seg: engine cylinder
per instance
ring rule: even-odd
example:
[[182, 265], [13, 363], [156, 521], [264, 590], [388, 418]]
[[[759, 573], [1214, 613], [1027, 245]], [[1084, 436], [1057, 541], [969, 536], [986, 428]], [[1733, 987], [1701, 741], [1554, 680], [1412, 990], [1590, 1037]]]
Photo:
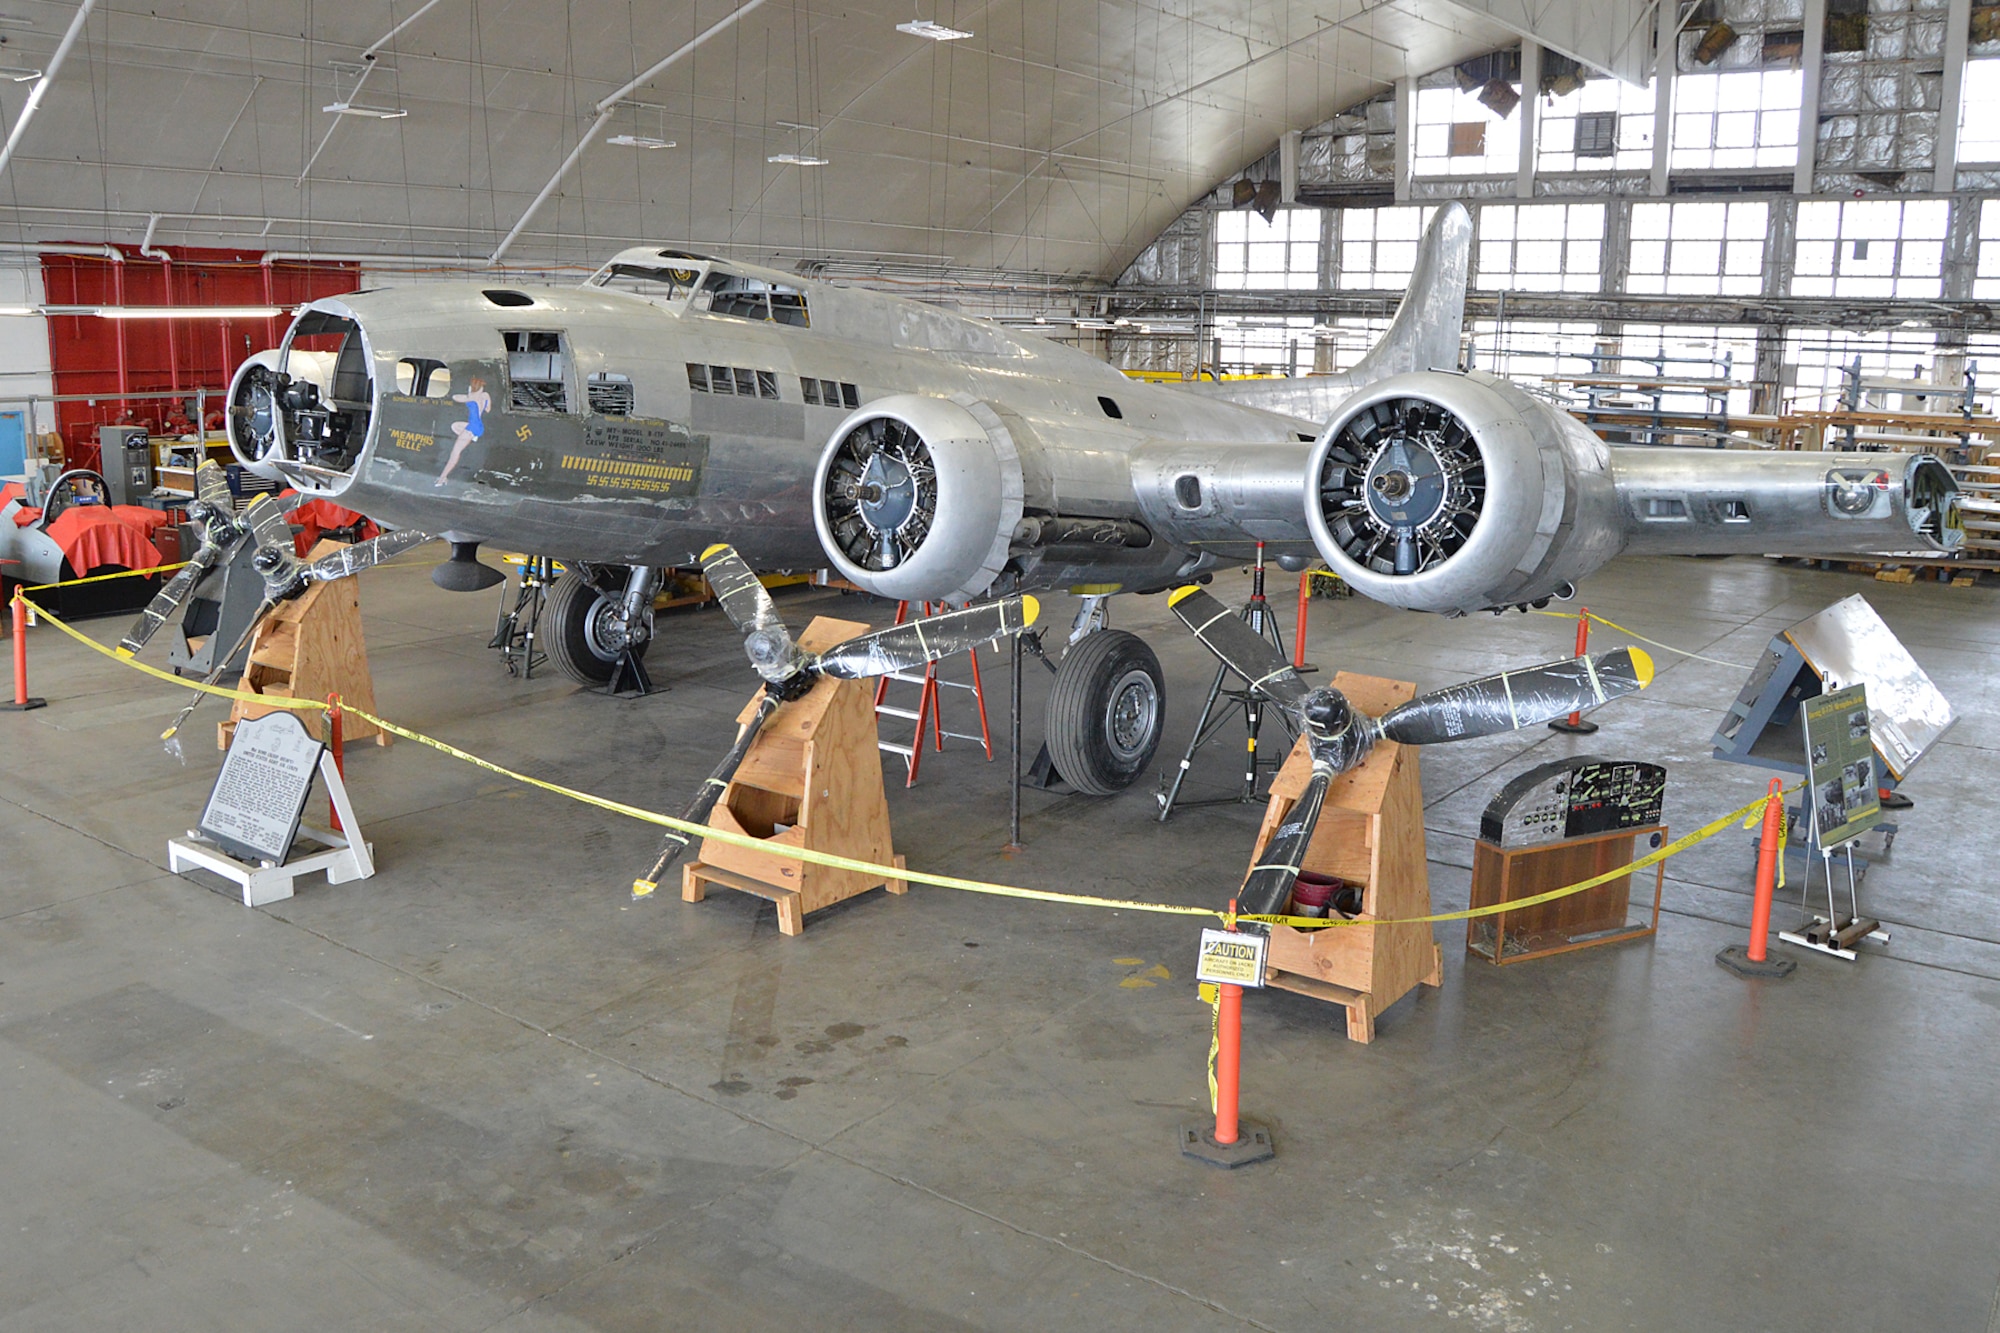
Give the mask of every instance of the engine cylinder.
[[1364, 595], [1406, 609], [1465, 612], [1537, 601], [1557, 594], [1616, 553], [1621, 538], [1606, 446], [1578, 422], [1502, 379], [1482, 374], [1429, 371], [1389, 377], [1351, 400], [1320, 437], [1309, 460], [1306, 517], [1315, 545], [1332, 568]]
[[822, 455], [814, 477], [814, 522], [828, 556], [842, 576], [877, 595], [906, 599], [962, 601], [985, 593], [1006, 562], [1011, 537], [1023, 513], [1024, 481], [1017, 447], [1001, 418], [983, 403], [970, 399], [894, 395], [870, 403], [841, 422]]

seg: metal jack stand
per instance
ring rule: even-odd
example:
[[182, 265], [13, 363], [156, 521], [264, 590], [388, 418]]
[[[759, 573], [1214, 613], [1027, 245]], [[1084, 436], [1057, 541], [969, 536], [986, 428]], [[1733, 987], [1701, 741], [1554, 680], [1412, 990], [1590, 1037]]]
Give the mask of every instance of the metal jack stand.
[[1837, 908], [1831, 866], [1834, 854], [1833, 849], [1821, 849], [1820, 858], [1826, 878], [1828, 910], [1825, 916], [1813, 915], [1806, 906], [1810, 885], [1810, 858], [1801, 888], [1801, 923], [1795, 930], [1779, 932], [1782, 940], [1850, 961], [1859, 957], [1853, 946], [1864, 940], [1887, 944], [1890, 937], [1877, 920], [1860, 916], [1858, 908], [1858, 885], [1854, 865], [1854, 851], [1851, 841], [1839, 847], [1846, 861], [1850, 890], [1848, 911], [1843, 917]]
[[555, 579], [553, 558], [533, 556], [520, 566], [518, 587], [510, 607], [503, 590], [500, 615], [489, 647], [500, 651], [509, 674], [522, 679], [531, 679], [534, 669], [547, 661], [547, 654], [537, 646], [539, 626], [549, 590]]
[[[1240, 707], [1248, 733], [1243, 784], [1237, 796], [1186, 802], [1190, 806], [1253, 802], [1256, 798], [1262, 759], [1257, 745], [1264, 713], [1263, 703], [1247, 688], [1225, 689], [1231, 669], [1219, 665], [1189, 746], [1169, 779], [1164, 777], [1155, 798], [1160, 807], [1158, 820], [1165, 823], [1180, 802], [1178, 797], [1197, 750], [1210, 741]], [[1291, 658], [1265, 596], [1264, 543], [1258, 542], [1256, 548], [1251, 595], [1240, 614], [1253, 630], [1267, 639], [1285, 660]], [[1291, 741], [1296, 741], [1285, 714], [1277, 714]], [[1272, 768], [1283, 762], [1286, 751], [1281, 750]]]

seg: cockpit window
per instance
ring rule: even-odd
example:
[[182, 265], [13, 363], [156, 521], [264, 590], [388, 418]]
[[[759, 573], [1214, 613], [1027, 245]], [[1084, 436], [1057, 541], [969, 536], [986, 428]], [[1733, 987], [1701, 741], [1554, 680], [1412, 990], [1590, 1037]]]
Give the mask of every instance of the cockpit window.
[[737, 274], [718, 268], [709, 273], [694, 303], [697, 309], [706, 308], [710, 313], [761, 322], [774, 322], [797, 327], [810, 327], [810, 318], [805, 295], [797, 289]]
[[699, 285], [702, 274], [700, 265], [648, 265], [625, 262], [613, 262], [591, 277], [590, 284], [603, 289], [622, 292], [665, 303], [678, 303], [690, 295]]
[[445, 363], [441, 360], [411, 357], [398, 361], [396, 373], [397, 383], [396, 392], [407, 396], [443, 398], [450, 394], [450, 376]]

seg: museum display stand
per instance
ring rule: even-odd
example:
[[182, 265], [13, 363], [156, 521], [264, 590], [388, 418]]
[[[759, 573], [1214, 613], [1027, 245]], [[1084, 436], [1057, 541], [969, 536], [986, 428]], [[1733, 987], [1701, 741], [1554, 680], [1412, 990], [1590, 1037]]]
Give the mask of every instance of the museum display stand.
[[[787, 852], [806, 849], [902, 869], [904, 860], [893, 853], [871, 681], [821, 677], [804, 697], [781, 704], [761, 728], [709, 817], [709, 827], [758, 838], [761, 845], [753, 849], [705, 839], [700, 860], [684, 867], [682, 897], [686, 902], [702, 902], [709, 887], [726, 888], [768, 899], [776, 905], [782, 934], [800, 935], [806, 915], [879, 886], [896, 895], [907, 891], [905, 881], [804, 862]], [[865, 624], [818, 616], [798, 638], [802, 649], [820, 651], [870, 630]], [[755, 714], [760, 699], [752, 698], [737, 718], [741, 726]]]
[[191, 829], [187, 837], [168, 840], [169, 870], [177, 875], [191, 868], [207, 870], [237, 884], [245, 906], [255, 907], [292, 898], [298, 878], [323, 873], [328, 885], [340, 885], [374, 876], [373, 846], [359, 834], [360, 825], [333, 756], [327, 752], [318, 761], [318, 772], [344, 833], [303, 824], [298, 831], [321, 848], [282, 862], [257, 862], [233, 855]]
[[[311, 584], [302, 595], [278, 605], [255, 630], [239, 689], [275, 697], [325, 699], [337, 693], [344, 703], [373, 714], [376, 710], [359, 606], [357, 579], [345, 578]], [[272, 712], [274, 707], [236, 700], [229, 719], [218, 724], [218, 748], [226, 751], [237, 722]], [[372, 738], [380, 746], [390, 745], [392, 737], [352, 712], [343, 721], [348, 744]], [[313, 560], [341, 549], [338, 543], [320, 542], [308, 555]]]
[[[1373, 923], [1427, 916], [1431, 912], [1417, 750], [1387, 741], [1378, 743], [1366, 762], [1332, 780], [1302, 869], [1337, 877], [1363, 890], [1359, 923], [1309, 931], [1273, 924], [1265, 984], [1341, 1005], [1346, 1009], [1348, 1038], [1362, 1044], [1373, 1040], [1375, 1018], [1417, 985], [1441, 986], [1441, 951], [1427, 922], [1381, 926]], [[1250, 865], [1255, 866], [1308, 783], [1312, 762], [1303, 737], [1276, 776]], [[1376, 717], [1415, 696], [1411, 683], [1341, 672], [1331, 682], [1359, 712]]]
[[[1468, 920], [1467, 952], [1502, 965], [1574, 950], [1650, 936], [1657, 932], [1665, 862], [1656, 863], [1651, 908], [1632, 914], [1630, 874], [1553, 901]], [[1643, 842], [1648, 852], [1658, 849], [1669, 836], [1666, 826], [1621, 829], [1529, 847], [1504, 848], [1482, 839], [1475, 843], [1470, 907], [1496, 906], [1563, 888], [1633, 863], [1636, 846]]]

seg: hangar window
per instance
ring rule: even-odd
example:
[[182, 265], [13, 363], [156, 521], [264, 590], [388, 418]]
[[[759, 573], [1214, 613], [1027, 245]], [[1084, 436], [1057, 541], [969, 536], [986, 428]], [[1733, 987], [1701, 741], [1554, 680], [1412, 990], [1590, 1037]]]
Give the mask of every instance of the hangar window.
[[634, 387], [629, 376], [600, 371], [592, 373], [586, 382], [586, 389], [590, 410], [601, 415], [626, 417], [633, 414], [635, 399]]
[[1512, 175], [1519, 168], [1520, 126], [1518, 117], [1499, 115], [1480, 99], [1480, 93], [1448, 86], [1417, 89], [1415, 99], [1412, 174], [1417, 177], [1458, 177], [1488, 175]]
[[1314, 345], [1313, 320], [1309, 316], [1218, 316], [1214, 327], [1221, 349], [1221, 360], [1225, 373], [1286, 376], [1304, 374], [1311, 369]]
[[1414, 271], [1421, 235], [1435, 207], [1404, 206], [1394, 207], [1340, 209], [1338, 216], [1338, 260], [1333, 286], [1342, 289], [1379, 290], [1404, 288]]
[[1966, 60], [1963, 70], [1958, 136], [1958, 160], [1960, 164], [2000, 162], [2000, 59]]
[[1656, 389], [1659, 406], [1669, 415], [1712, 416], [1719, 406], [1735, 417], [1750, 411], [1756, 362], [1757, 329], [1747, 326], [1665, 325], [1627, 324], [1601, 346], [1620, 357], [1615, 364], [1604, 358], [1600, 370], [1606, 376], [1648, 377], [1669, 382]]
[[1683, 75], [1674, 80], [1670, 165], [1674, 169], [1789, 168], [1795, 165], [1803, 76], [1798, 68]]
[[450, 375], [445, 363], [440, 360], [421, 358], [404, 358], [397, 363], [397, 393], [417, 397], [447, 397], [450, 393]]
[[1637, 203], [1632, 206], [1627, 292], [1648, 295], [1757, 295], [1762, 289], [1763, 262], [1769, 210], [1765, 201]]
[[1539, 205], [1487, 205], [1478, 212], [1479, 259], [1478, 288], [1485, 290], [1592, 292], [1599, 290], [1605, 206], [1598, 204], [1543, 204]]
[[1217, 287], [1233, 289], [1282, 289], [1311, 290], [1318, 286], [1318, 265], [1322, 213], [1315, 209], [1287, 209], [1277, 212], [1269, 223], [1252, 211], [1217, 213], [1215, 221], [1215, 282]]
[[1613, 78], [1591, 79], [1580, 88], [1545, 102], [1538, 115], [1537, 170], [1546, 173], [1585, 171], [1641, 171], [1649, 169], [1652, 160], [1655, 93], [1652, 85], [1638, 89]]
[[1797, 239], [1791, 295], [1798, 296], [1939, 298], [1942, 294], [1942, 262], [1950, 202], [1942, 199], [1803, 200], [1797, 209]]
[[[1795, 383], [1795, 405], [1802, 408], [1838, 408], [1853, 381], [1905, 381], [1916, 389], [1931, 380], [1936, 362], [1940, 360], [1935, 333], [1920, 330], [1896, 329], [1861, 332], [1823, 328], [1792, 331], [1786, 337], [1785, 359]], [[1861, 392], [1861, 406], [1880, 409], [1924, 406], [1920, 399], [1907, 402], [1893, 391], [1877, 387]]]
[[1324, 373], [1344, 371], [1356, 365], [1386, 332], [1390, 325], [1390, 319], [1347, 316], [1322, 321], [1313, 326], [1314, 348], [1313, 373]]
[[1504, 325], [1491, 320], [1472, 321], [1472, 363], [1482, 370], [1508, 378], [1526, 381], [1553, 377], [1573, 379], [1588, 372], [1590, 358], [1581, 353], [1596, 346], [1599, 326], [1590, 322], [1507, 321]]
[[1977, 264], [1973, 284], [1973, 296], [1978, 299], [1989, 299], [2000, 295], [2000, 199], [1989, 199], [1981, 202], [1978, 224]]
[[511, 406], [514, 410], [558, 413], [570, 411], [567, 399], [568, 357], [561, 333], [547, 330], [502, 331], [507, 354]]

